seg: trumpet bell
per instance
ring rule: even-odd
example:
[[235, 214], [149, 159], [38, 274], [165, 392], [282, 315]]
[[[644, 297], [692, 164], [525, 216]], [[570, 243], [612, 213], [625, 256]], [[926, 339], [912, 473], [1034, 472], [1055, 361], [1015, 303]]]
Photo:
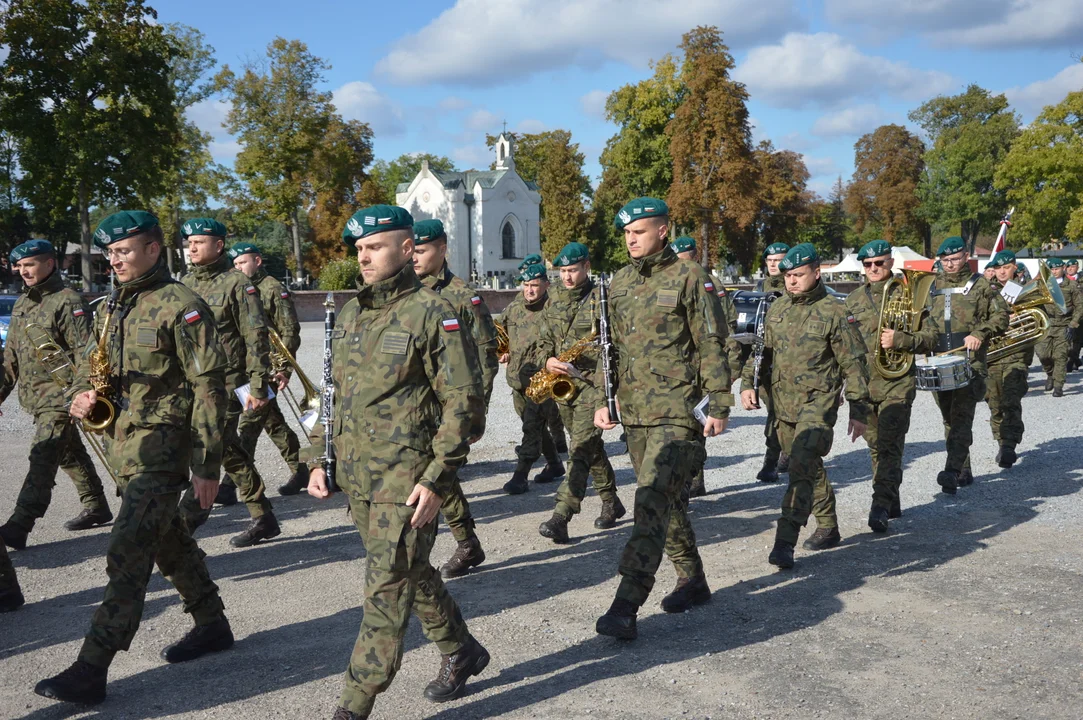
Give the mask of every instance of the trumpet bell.
[[87, 416], [82, 420], [82, 426], [86, 432], [93, 433], [101, 433], [111, 426], [115, 419], [116, 415], [116, 409], [113, 403], [105, 397], [99, 396], [95, 404], [91, 409]]

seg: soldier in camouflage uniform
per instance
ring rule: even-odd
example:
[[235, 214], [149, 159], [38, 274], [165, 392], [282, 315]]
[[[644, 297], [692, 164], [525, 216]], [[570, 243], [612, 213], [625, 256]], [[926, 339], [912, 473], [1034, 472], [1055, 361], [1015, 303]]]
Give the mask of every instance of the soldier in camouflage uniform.
[[[621, 581], [611, 607], [595, 624], [599, 634], [628, 639], [636, 637], [636, 614], [649, 595], [664, 552], [674, 564], [678, 578], [675, 589], [661, 603], [664, 612], [681, 612], [709, 601], [711, 596], [682, 493], [705, 459], [702, 436], [713, 437], [724, 431], [733, 400], [724, 343], [728, 333], [709, 275], [695, 263], [679, 260], [667, 241], [669, 211], [664, 201], [640, 197], [622, 208], [614, 222], [623, 232], [632, 263], [615, 273], [609, 289], [610, 317], [616, 350], [615, 367], [620, 419], [626, 431], [629, 452], [637, 479], [633, 530], [619, 564]], [[617, 425], [600, 395], [594, 424], [605, 431]], [[693, 413], [704, 391], [711, 396], [702, 427]]]
[[962, 238], [955, 236], [944, 239], [937, 252], [941, 268], [933, 290], [931, 321], [937, 325], [939, 333], [937, 352], [945, 352], [966, 346], [974, 376], [967, 386], [956, 390], [936, 392], [934, 397], [941, 412], [945, 430], [947, 453], [945, 469], [938, 474], [937, 481], [945, 494], [955, 494], [958, 487], [971, 484], [973, 480], [969, 456], [975, 405], [985, 397], [987, 371], [986, 364], [987, 345], [990, 340], [1007, 329], [1009, 321], [1008, 306], [998, 292], [979, 274], [974, 273], [968, 264], [969, 254]]
[[[11, 612], [22, 606], [25, 600], [20, 588], [15, 570], [10, 560], [4, 542], [0, 542], [0, 613]], [[0, 373], [7, 373], [3, 366], [4, 352], [4, 346], [0, 343]]]
[[548, 293], [549, 283], [544, 265], [527, 265], [521, 273], [523, 303], [512, 303], [505, 309], [502, 320], [510, 340], [510, 356], [507, 360], [506, 379], [512, 390], [515, 410], [522, 420], [523, 438], [518, 454], [518, 463], [512, 477], [502, 488], [509, 494], [521, 494], [529, 489], [527, 478], [530, 470], [542, 454], [546, 460], [546, 466], [533, 478], [537, 484], [551, 482], [565, 476], [565, 470], [546, 420], [552, 400], [539, 405], [528, 399], [525, 394], [531, 377], [540, 369], [546, 359], [543, 340], [544, 334], [543, 325], [544, 311], [550, 301]]
[[109, 370], [105, 380], [117, 412], [115, 421], [103, 432], [104, 451], [121, 489], [121, 507], [111, 531], [106, 556], [108, 583], [76, 662], [60, 674], [36, 684], [37, 694], [67, 702], [96, 703], [105, 699], [108, 668], [117, 652], [128, 649], [140, 623], [148, 582], [155, 564], [177, 590], [196, 625], [179, 641], [163, 649], [162, 657], [170, 663], [183, 662], [233, 646], [233, 636], [216, 586], [210, 577], [202, 553], [178, 515], [178, 501], [185, 488], [191, 486], [203, 507], [210, 507], [216, 494], [222, 450], [221, 431], [226, 417], [225, 360], [207, 305], [191, 290], [171, 279], [162, 254], [163, 236], [155, 216], [139, 211], [123, 211], [105, 218], [95, 232], [95, 243], [104, 249], [120, 283], [109, 302], [116, 303], [115, 313], [98, 313], [94, 336], [88, 344], [72, 391], [71, 416], [84, 419], [99, 397], [92, 389], [88, 359], [104, 333]]
[[[242, 414], [252, 414], [251, 421], [261, 428], [265, 421], [272, 373], [267, 330], [269, 325], [257, 290], [244, 274], [232, 268], [232, 261], [223, 249], [227, 230], [220, 222], [209, 218], [197, 218], [185, 222], [182, 228], [192, 262], [191, 270], [183, 279], [183, 283], [203, 298], [213, 313], [217, 333], [227, 359], [226, 385], [228, 393], [228, 412], [223, 434], [222, 468], [237, 484], [252, 519], [250, 527], [230, 540], [232, 547], [246, 547], [279, 535], [281, 531], [266, 494], [263, 480], [256, 468], [251, 454], [242, 446], [237, 430]], [[182, 516], [192, 531], [207, 520], [211, 509], [201, 508], [190, 488], [182, 501]], [[235, 391], [248, 385], [249, 395], [243, 407]]]
[[[774, 414], [773, 405], [770, 400], [770, 388], [765, 388], [760, 391], [766, 393], [766, 402], [768, 414], [764, 430], [766, 448], [763, 465], [757, 475], [757, 480], [770, 483], [779, 481], [779, 474], [789, 472], [789, 456], [783, 452], [777, 434], [777, 425]], [[784, 275], [778, 266], [791, 248], [785, 243], [777, 242], [766, 247], [761, 258], [768, 274], [757, 282], [755, 292], [772, 292], [780, 295], [785, 293]], [[746, 351], [750, 356], [753, 345], [747, 345]], [[745, 372], [743, 363], [741, 373]], [[750, 362], [745, 355], [745, 362]]]
[[[34, 417], [35, 435], [31, 445], [28, 470], [11, 517], [0, 529], [3, 543], [15, 549], [23, 549], [36, 521], [44, 516], [50, 503], [58, 468], [64, 468], [78, 490], [84, 509], [64, 526], [70, 530], [84, 530], [109, 522], [113, 516], [105, 498], [102, 483], [81, 439], [66, 412], [65, 389], [39, 360], [37, 346], [42, 343], [54, 343], [60, 350], [58, 362], [64, 364], [85, 346], [89, 337], [91, 314], [86, 302], [65, 284], [59, 272], [53, 246], [45, 240], [33, 240], [17, 246], [10, 254], [11, 261], [27, 286], [13, 308], [0, 390], [0, 402], [7, 398], [18, 382], [20, 405]], [[61, 382], [69, 383], [75, 378], [71, 366], [61, 369]]]
[[[990, 412], [990, 424], [993, 435], [999, 446], [996, 461], [1001, 468], [1010, 468], [1017, 460], [1016, 448], [1022, 439], [1024, 431], [1021, 401], [1028, 388], [1029, 353], [1025, 348], [988, 362], [988, 376], [986, 399]], [[992, 284], [993, 289], [1002, 294], [1007, 283], [1015, 281], [1017, 270], [1016, 256], [1011, 250], [1005, 250], [997, 253], [987, 266], [995, 269], [996, 277]]]
[[1053, 397], [1062, 397], [1069, 352], [1083, 317], [1083, 303], [1076, 283], [1066, 277], [1064, 260], [1058, 258], [1050, 258], [1046, 261], [1054, 280], [1059, 286], [1065, 302], [1066, 310], [1063, 314], [1055, 304], [1044, 305], [1042, 309], [1049, 318], [1049, 327], [1045, 335], [1035, 348], [1036, 353], [1047, 376], [1045, 391], [1053, 390]]
[[[867, 282], [849, 294], [846, 300], [847, 319], [864, 342], [869, 379], [870, 402], [865, 437], [871, 455], [873, 475], [873, 497], [867, 525], [875, 531], [882, 533], [888, 530], [889, 520], [902, 515], [899, 491], [903, 477], [903, 459], [906, 435], [910, 425], [912, 407], [916, 394], [913, 366], [900, 378], [885, 378], [877, 369], [875, 359], [882, 347], [912, 354], [931, 352], [937, 340], [937, 329], [928, 319], [925, 311], [927, 298], [911, 298], [919, 305], [914, 309], [919, 318], [914, 333], [888, 327], [879, 333], [881, 308], [892, 277], [892, 246], [884, 240], [877, 240], [866, 244], [858, 251], [858, 260], [862, 262]], [[901, 296], [905, 289], [900, 278], [891, 284], [889, 300]]]
[[[360, 272], [358, 291], [339, 314], [333, 335], [334, 425], [339, 487], [347, 496], [352, 516], [367, 552], [362, 622], [334, 720], [359, 720], [370, 716], [377, 695], [388, 688], [401, 665], [404, 638], [411, 613], [418, 615], [425, 636], [437, 645], [443, 657], [439, 674], [424, 691], [428, 700], [443, 702], [461, 696], [466, 681], [486, 668], [490, 655], [469, 632], [458, 607], [429, 561], [442, 500], [453, 490], [458, 469], [466, 462], [469, 445], [484, 433], [485, 409], [478, 349], [449, 302], [421, 284], [410, 261], [413, 245], [412, 216], [403, 208], [379, 205], [357, 211], [342, 233], [347, 246], [356, 246]], [[321, 498], [329, 497], [324, 469], [312, 466], [308, 493]], [[320, 447], [305, 448], [305, 458], [313, 462], [323, 446], [322, 426], [312, 432]]]
[[[265, 270], [261, 253], [255, 245], [247, 243], [236, 243], [228, 252], [235, 269], [243, 273], [256, 288], [266, 317], [288, 351], [295, 357], [300, 344], [300, 326], [292, 297], [284, 285]], [[300, 441], [286, 421], [276, 397], [269, 400], [262, 424], [258, 413], [243, 413], [238, 425], [238, 434], [242, 446], [249, 455], [254, 457], [260, 433], [265, 431], [279, 451], [291, 472], [289, 480], [277, 490], [283, 495], [295, 495], [307, 488], [308, 467], [299, 461]], [[277, 370], [272, 382], [276, 393], [286, 392], [292, 370], [290, 365]]]
[[543, 340], [547, 371], [567, 377], [573, 376], [574, 396], [568, 400], [554, 399], [571, 434], [570, 470], [557, 491], [555, 509], [551, 518], [540, 525], [539, 533], [557, 543], [569, 542], [568, 525], [573, 516], [580, 512], [588, 474], [593, 477], [595, 489], [602, 501], [601, 511], [593, 526], [599, 529], [613, 528], [626, 511], [617, 494], [615, 474], [606, 454], [601, 430], [595, 427], [593, 420], [599, 389], [598, 354], [596, 344], [584, 352], [572, 363], [560, 361], [558, 356], [584, 338], [589, 338], [595, 333], [598, 314], [598, 290], [590, 275], [589, 251], [582, 243], [573, 242], [566, 245], [552, 262], [559, 269], [563, 287], [550, 292], [550, 302], [544, 311]]
[[[1083, 346], [1083, 333], [1075, 332], [1073, 335], [1073, 340], [1069, 349], [1069, 356], [1066, 371], [1071, 372], [1080, 369], [1080, 353]], [[1083, 305], [1083, 287], [1080, 286], [1080, 281], [1078, 273], [1079, 265], [1078, 259], [1074, 258], [1070, 258], [1066, 260], [1066, 277], [1076, 284], [1076, 288], [1079, 293], [1081, 301], [1080, 305]]]
[[[781, 446], [792, 458], [788, 488], [782, 503], [782, 512], [769, 562], [781, 568], [793, 567], [793, 549], [810, 513], [815, 514], [819, 527], [804, 544], [805, 549], [820, 550], [836, 546], [840, 540], [833, 492], [822, 462], [831, 449], [838, 410], [838, 398], [845, 379], [845, 393], [851, 409], [847, 433], [854, 442], [865, 433], [869, 400], [864, 344], [849, 322], [846, 309], [828, 294], [820, 278], [818, 254], [812, 245], [804, 242], [791, 249], [779, 266], [785, 274], [786, 295], [773, 302], [767, 313], [763, 375], [769, 385]], [[742, 379], [742, 404], [747, 411], [756, 408], [752, 367], [746, 366]]]
[[[421, 283], [450, 302], [466, 331], [473, 337], [479, 354], [477, 363], [482, 372], [482, 385], [487, 409], [495, 377], [499, 368], [495, 325], [487, 306], [479, 294], [451, 272], [446, 262], [448, 243], [442, 222], [435, 219], [418, 221], [414, 226], [414, 251], [412, 260], [415, 272]], [[455, 553], [440, 569], [444, 578], [458, 577], [484, 562], [485, 554], [475, 532], [476, 525], [457, 474], [450, 491], [445, 497], [441, 510], [457, 544]]]

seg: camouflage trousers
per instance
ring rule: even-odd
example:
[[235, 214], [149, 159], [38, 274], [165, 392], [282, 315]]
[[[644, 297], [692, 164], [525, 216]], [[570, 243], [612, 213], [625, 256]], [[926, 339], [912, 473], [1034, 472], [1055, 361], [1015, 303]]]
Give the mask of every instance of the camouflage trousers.
[[1063, 388], [1066, 378], [1066, 371], [1069, 348], [1069, 343], [1064, 335], [1067, 326], [1051, 325], [1042, 339], [1035, 347], [1035, 351], [1047, 376], [1051, 377], [1055, 388]]
[[411, 612], [419, 618], [425, 637], [436, 644], [441, 654], [455, 654], [469, 639], [470, 635], [457, 605], [445, 587], [439, 573], [430, 565], [429, 558], [437, 533], [437, 521], [416, 530], [409, 524], [415, 509], [404, 505], [367, 502], [344, 487], [349, 496], [350, 511], [367, 553], [362, 622], [346, 673], [339, 705], [364, 717], [370, 713], [377, 695], [389, 687], [401, 664], [404, 648], [404, 639]]
[[[230, 476], [238, 488], [238, 498], [245, 503], [252, 518], [256, 519], [271, 511], [272, 507], [267, 497], [264, 482], [255, 467], [252, 455], [242, 447], [237, 430], [242, 415], [250, 415], [256, 417], [261, 427], [268, 406], [254, 411], [242, 412], [242, 408], [234, 393], [230, 393], [230, 398], [225, 425], [223, 429], [223, 445], [222, 472]], [[202, 510], [190, 485], [181, 500], [181, 516], [191, 531], [199, 527], [209, 518], [211, 509]]]
[[833, 442], [833, 427], [825, 424], [798, 423], [794, 424], [779, 420], [777, 426], [782, 451], [790, 454], [789, 485], [783, 498], [781, 508], [782, 516], [779, 521], [776, 533], [776, 540], [796, 545], [800, 531], [806, 524], [810, 514], [814, 514], [819, 527], [828, 529], [837, 527], [835, 496], [827, 477], [822, 458], [829, 453]]
[[461, 486], [460, 479], [456, 476], [451, 491], [444, 499], [441, 506], [441, 512], [456, 542], [462, 542], [476, 537], [475, 528], [476, 524], [470, 510], [469, 503]]
[[593, 425], [594, 409], [591, 403], [561, 403], [557, 405], [565, 427], [569, 430], [571, 438], [569, 460], [566, 477], [557, 490], [555, 513], [569, 520], [581, 511], [581, 503], [586, 493], [588, 473], [593, 479], [593, 487], [603, 502], [615, 499], [617, 490], [614, 471], [605, 451], [601, 430]]
[[260, 413], [245, 412], [241, 415], [237, 431], [241, 446], [250, 457], [254, 457], [260, 433], [265, 431], [276, 447], [289, 468], [291, 475], [298, 472], [300, 444], [298, 437], [289, 426], [282, 412], [277, 397], [269, 401], [261, 422]]
[[16, 507], [11, 516], [12, 523], [28, 532], [32, 530], [36, 521], [44, 516], [50, 504], [58, 468], [62, 468], [74, 483], [84, 508], [91, 510], [108, 508], [101, 480], [75, 425], [66, 413], [40, 413], [35, 418], [35, 433], [29, 453], [29, 468], [16, 502]]
[[673, 562], [678, 577], [693, 577], [703, 573], [703, 565], [696, 546], [695, 532], [687, 515], [687, 501], [686, 486], [698, 467], [702, 467], [705, 457], [704, 447], [700, 440], [701, 430], [676, 425], [625, 426], [629, 453], [637, 479], [632, 533], [621, 556], [618, 569], [621, 579], [616, 596], [640, 607], [644, 604], [655, 583], [655, 575], [664, 553]]
[[873, 403], [867, 419], [867, 425], [864, 437], [869, 448], [872, 463], [873, 485], [872, 506], [889, 509], [899, 500], [899, 492], [903, 476], [903, 460], [906, 435], [909, 429], [915, 392], [912, 388], [906, 396]]
[[989, 364], [986, 397], [990, 412], [990, 425], [994, 438], [999, 445], [1014, 449], [1022, 440], [1024, 429], [1021, 401], [1028, 389], [1028, 367], [1024, 364], [1022, 354], [1015, 354], [1000, 362]]
[[0, 592], [17, 589], [19, 586], [15, 570], [10, 560], [5, 543], [0, 540]]
[[940, 410], [945, 432], [947, 455], [945, 470], [957, 472], [970, 467], [969, 453], [973, 438], [973, 423], [976, 405], [985, 397], [986, 379], [979, 375], [975, 375], [967, 387], [951, 391], [934, 393], [934, 398]]
[[520, 390], [513, 390], [513, 402], [516, 412], [522, 420], [522, 439], [519, 454], [519, 462], [530, 467], [543, 455], [548, 463], [558, 464], [560, 460], [551, 428], [552, 420], [550, 413], [556, 414], [555, 403], [551, 400], [539, 405], [531, 401]]
[[141, 621], [148, 581], [156, 563], [162, 575], [176, 588], [182, 599], [184, 611], [192, 615], [196, 625], [205, 625], [224, 617], [224, 607], [204, 561], [205, 555], [199, 548], [179, 516], [178, 501], [184, 488], [190, 485], [187, 477], [166, 473], [147, 473], [118, 479], [123, 500], [111, 530], [106, 557], [107, 584], [103, 601], [93, 615], [90, 628], [79, 654], [79, 659], [99, 667], [108, 667], [117, 651], [128, 650]]

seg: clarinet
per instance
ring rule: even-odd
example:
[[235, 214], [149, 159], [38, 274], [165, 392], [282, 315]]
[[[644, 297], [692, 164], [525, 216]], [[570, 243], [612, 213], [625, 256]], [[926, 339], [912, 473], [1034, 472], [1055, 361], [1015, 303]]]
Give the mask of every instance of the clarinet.
[[609, 317], [608, 282], [605, 273], [600, 273], [599, 278], [599, 341], [601, 352], [602, 370], [606, 403], [611, 422], [619, 422], [615, 391], [615, 382], [613, 362], [613, 346]]
[[326, 485], [329, 492], [334, 493], [338, 490], [335, 475], [336, 458], [333, 443], [333, 420], [335, 391], [332, 370], [332, 339], [336, 315], [333, 294], [329, 291], [324, 304], [325, 310], [324, 329], [323, 380], [321, 410], [322, 420], [324, 428], [324, 455], [321, 462], [326, 478]]
[[755, 406], [759, 408], [759, 390], [761, 383], [760, 374], [765, 352], [765, 317], [767, 304], [765, 296], [761, 301], [757, 309], [755, 320], [755, 349], [754, 353], [752, 386]]

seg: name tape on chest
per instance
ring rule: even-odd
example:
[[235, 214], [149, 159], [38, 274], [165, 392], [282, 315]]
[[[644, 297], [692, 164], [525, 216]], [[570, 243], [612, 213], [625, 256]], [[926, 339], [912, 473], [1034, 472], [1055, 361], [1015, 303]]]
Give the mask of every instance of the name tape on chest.
[[202, 316], [198, 310], [194, 310], [187, 313], [183, 316], [185, 321], [190, 325], [200, 321]]
[[449, 319], [444, 319], [442, 322], [442, 327], [444, 331], [451, 332], [455, 332], [460, 330], [460, 324], [458, 318], [453, 318]]

